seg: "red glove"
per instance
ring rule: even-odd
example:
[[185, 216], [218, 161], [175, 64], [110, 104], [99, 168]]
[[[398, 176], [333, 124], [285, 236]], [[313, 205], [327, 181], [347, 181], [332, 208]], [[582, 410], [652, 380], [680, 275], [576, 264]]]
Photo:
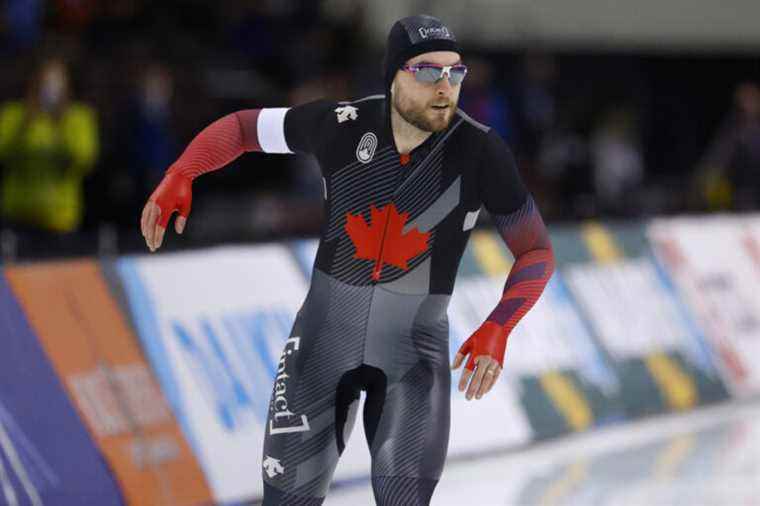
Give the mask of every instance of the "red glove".
[[186, 220], [191, 210], [192, 194], [192, 180], [178, 172], [169, 170], [159, 185], [152, 194], [149, 200], [154, 202], [160, 207], [160, 218], [159, 223], [165, 229], [171, 216], [176, 210]]
[[175, 220], [175, 229], [177, 233], [182, 233], [191, 209], [192, 195], [192, 183], [191, 179], [179, 172], [169, 170], [162, 181], [152, 194], [142, 213], [141, 224], [141, 232], [152, 252], [161, 245], [165, 231], [171, 216], [177, 210], [180, 216]]
[[460, 348], [456, 355], [452, 369], [457, 369], [462, 363], [465, 357], [470, 356], [462, 373], [458, 389], [462, 391], [467, 390], [465, 397], [469, 400], [475, 397], [479, 399], [489, 391], [496, 382], [502, 370], [503, 361], [508, 333], [506, 328], [488, 319], [480, 327]]
[[502, 326], [492, 321], [486, 321], [462, 345], [457, 353], [465, 356], [469, 354], [469, 359], [464, 367], [472, 371], [475, 367], [475, 359], [481, 355], [485, 355], [489, 356], [498, 362], [502, 368], [508, 334], [506, 329]]

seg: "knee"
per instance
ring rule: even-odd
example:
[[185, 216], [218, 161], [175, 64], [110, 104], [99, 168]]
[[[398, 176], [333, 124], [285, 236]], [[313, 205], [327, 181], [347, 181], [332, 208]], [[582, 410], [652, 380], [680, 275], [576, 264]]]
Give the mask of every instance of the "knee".
[[374, 476], [372, 480], [373, 492], [378, 506], [428, 506], [438, 480], [411, 477], [397, 476]]
[[306, 497], [288, 493], [280, 490], [265, 482], [264, 483], [264, 495], [262, 503], [262, 506], [291, 506], [295, 505], [304, 506], [321, 506], [324, 501], [325, 497]]

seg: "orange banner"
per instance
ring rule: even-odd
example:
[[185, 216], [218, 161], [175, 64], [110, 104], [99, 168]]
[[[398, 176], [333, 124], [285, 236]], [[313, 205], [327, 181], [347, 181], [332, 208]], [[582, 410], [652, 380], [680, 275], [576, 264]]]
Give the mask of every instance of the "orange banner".
[[211, 494], [203, 474], [168, 405], [140, 349], [135, 335], [111, 293], [97, 263], [91, 260], [75, 261], [6, 268], [7, 277], [13, 291], [21, 303], [29, 321], [78, 411], [107, 460], [121, 486], [125, 500], [131, 505], [194, 505], [212, 503]]

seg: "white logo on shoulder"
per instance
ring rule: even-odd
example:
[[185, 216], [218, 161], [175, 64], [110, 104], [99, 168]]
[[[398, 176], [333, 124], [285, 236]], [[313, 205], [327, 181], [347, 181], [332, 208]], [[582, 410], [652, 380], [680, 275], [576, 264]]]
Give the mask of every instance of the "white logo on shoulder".
[[375, 134], [371, 132], [368, 132], [363, 135], [358, 144], [356, 151], [356, 158], [362, 163], [367, 163], [371, 161], [377, 148], [378, 140]]
[[340, 107], [336, 108], [335, 111], [337, 114], [337, 119], [338, 123], [342, 123], [348, 120], [356, 120], [358, 117], [358, 108], [348, 105]]
[[284, 473], [284, 467], [280, 463], [279, 459], [276, 459], [270, 456], [266, 456], [265, 460], [263, 462], [263, 467], [270, 479], [277, 475]]

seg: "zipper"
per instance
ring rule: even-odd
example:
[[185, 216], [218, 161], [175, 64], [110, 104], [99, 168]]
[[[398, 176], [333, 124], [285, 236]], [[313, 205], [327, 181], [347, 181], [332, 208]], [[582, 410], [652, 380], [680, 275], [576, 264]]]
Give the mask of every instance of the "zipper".
[[384, 251], [384, 247], [387, 234], [388, 224], [389, 226], [390, 211], [387, 207], [393, 204], [391, 200], [386, 206], [386, 216], [383, 233], [381, 238], [381, 242], [379, 252], [375, 264], [372, 275], [373, 283], [378, 283], [381, 277], [382, 267], [382, 260]]
[[[453, 124], [442, 138], [436, 141], [430, 151], [423, 160], [419, 161], [410, 174], [405, 179], [401, 185], [397, 186], [392, 195], [390, 203], [386, 204], [387, 212], [379, 251], [372, 274], [372, 283], [377, 284], [381, 278], [382, 266], [382, 260], [390, 215], [390, 211], [387, 207], [393, 203], [395, 208], [394, 199], [402, 188], [404, 188], [423, 167], [425, 163], [437, 150], [441, 148], [444, 142], [457, 128], [464, 120], [460, 117], [457, 122]], [[401, 176], [404, 169], [410, 160], [405, 164], [399, 160], [399, 171], [397, 177], [397, 181]]]
[[396, 195], [412, 181], [415, 175], [424, 168], [426, 161], [440, 149], [441, 149], [446, 140], [460, 125], [465, 120], [462, 118], [458, 118], [458, 120], [450, 126], [448, 131], [439, 139], [435, 140], [435, 142], [431, 147], [430, 151], [426, 155], [424, 159], [418, 161], [416, 166], [405, 180], [394, 192], [394, 196]]
[[[381, 278], [383, 264], [382, 260], [383, 258], [384, 250], [390, 218], [390, 210], [388, 206], [393, 205], [395, 206], [394, 199], [398, 190], [398, 186], [393, 193], [390, 201], [385, 205], [386, 212], [386, 216], [379, 250], [372, 273], [372, 280], [373, 284], [377, 284]], [[396, 176], [397, 184], [402, 175], [405, 164], [402, 164], [399, 160], [398, 172]]]

